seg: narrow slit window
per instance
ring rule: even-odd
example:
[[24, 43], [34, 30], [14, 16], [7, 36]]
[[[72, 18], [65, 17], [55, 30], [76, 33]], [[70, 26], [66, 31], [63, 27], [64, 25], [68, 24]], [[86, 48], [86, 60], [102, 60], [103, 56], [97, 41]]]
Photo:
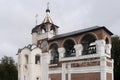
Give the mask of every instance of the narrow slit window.
[[37, 55], [35, 57], [35, 64], [40, 64], [40, 57], [41, 56]]

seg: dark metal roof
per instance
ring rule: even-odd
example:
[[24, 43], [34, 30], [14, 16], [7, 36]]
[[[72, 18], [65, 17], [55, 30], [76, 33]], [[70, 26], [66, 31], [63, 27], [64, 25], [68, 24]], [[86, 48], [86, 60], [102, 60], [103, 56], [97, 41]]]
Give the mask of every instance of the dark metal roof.
[[54, 40], [61, 38], [68, 37], [74, 35], [81, 34], [87, 32], [94, 31], [100, 29], [104, 29], [107, 33], [108, 31], [108, 34], [112, 35], [114, 34], [105, 27], [103, 25], [102, 27], [98, 26], [93, 26], [95, 27], [92, 27], [84, 29], [71, 32], [63, 34], [57, 35], [50, 39], [51, 40], [49, 41]]
[[33, 28], [31, 33], [32, 33], [36, 32], [37, 34], [39, 27], [45, 27], [45, 24], [49, 23], [50, 25], [51, 23], [51, 27], [55, 27], [60, 28], [58, 26], [52, 23], [46, 22], [47, 23], [43, 23], [39, 25], [37, 25]]

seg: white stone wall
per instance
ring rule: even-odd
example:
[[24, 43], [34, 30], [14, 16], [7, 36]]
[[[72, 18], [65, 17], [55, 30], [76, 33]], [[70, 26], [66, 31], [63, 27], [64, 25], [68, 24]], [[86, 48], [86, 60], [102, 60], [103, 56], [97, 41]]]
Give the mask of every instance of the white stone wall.
[[[24, 48], [21, 52], [20, 54], [19, 52], [18, 58], [19, 56], [18, 61], [18, 76], [19, 80], [37, 80], [37, 78], [40, 78], [38, 80], [41, 80], [42, 75], [40, 74], [42, 74], [41, 69], [41, 63], [43, 62], [40, 62], [40, 64], [35, 64], [35, 57], [36, 55], [40, 55], [40, 57], [42, 56], [42, 54], [41, 49], [37, 48], [34, 48], [32, 51], [27, 48]], [[28, 55], [28, 63], [26, 63], [25, 55]], [[41, 59], [43, 58], [41, 58], [39, 58]], [[41, 61], [43, 60], [39, 60]]]
[[54, 34], [50, 32], [47, 32], [45, 33], [40, 34], [36, 33], [32, 33], [32, 44], [37, 44], [37, 41], [40, 40], [47, 38], [51, 38], [55, 35]]
[[44, 39], [47, 38], [52, 38], [54, 36], [53, 33], [49, 32], [45, 32], [47, 33], [43, 33], [39, 35], [38, 36], [38, 40]]

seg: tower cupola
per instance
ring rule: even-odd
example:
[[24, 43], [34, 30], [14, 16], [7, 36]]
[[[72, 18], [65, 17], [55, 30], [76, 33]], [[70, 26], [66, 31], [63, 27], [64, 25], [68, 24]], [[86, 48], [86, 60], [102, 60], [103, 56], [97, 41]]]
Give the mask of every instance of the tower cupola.
[[[42, 36], [42, 35], [45, 36], [46, 35], [46, 37], [44, 37], [44, 38], [50, 38], [58, 34], [58, 29], [59, 27], [58, 26], [54, 24], [50, 16], [50, 9], [49, 9], [49, 3], [47, 3], [46, 15], [43, 21], [42, 21], [42, 23], [38, 25], [37, 25], [32, 29], [32, 34], [34, 37], [33, 38], [35, 38], [35, 39], [33, 39], [33, 42], [37, 42], [37, 40], [36, 39], [40, 40], [40, 39], [43, 39], [43, 38], [40, 38], [40, 39], [37, 38], [35, 37]], [[34, 34], [34, 35], [33, 34]], [[34, 41], [35, 40], [35, 41]]]
[[32, 33], [36, 32], [40, 34], [48, 32], [52, 33], [53, 35], [57, 35], [58, 33], [58, 29], [59, 27], [53, 23], [53, 22], [50, 16], [48, 15], [50, 14], [49, 3], [47, 4], [46, 15], [42, 23], [38, 25], [35, 25], [37, 26], [32, 29]]

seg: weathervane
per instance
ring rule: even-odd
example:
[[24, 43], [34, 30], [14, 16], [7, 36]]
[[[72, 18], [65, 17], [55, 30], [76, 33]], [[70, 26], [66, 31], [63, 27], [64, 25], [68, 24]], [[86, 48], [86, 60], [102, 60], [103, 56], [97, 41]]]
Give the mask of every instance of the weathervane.
[[37, 21], [38, 15], [37, 13], [35, 17], [36, 17], [36, 24], [37, 26]]

